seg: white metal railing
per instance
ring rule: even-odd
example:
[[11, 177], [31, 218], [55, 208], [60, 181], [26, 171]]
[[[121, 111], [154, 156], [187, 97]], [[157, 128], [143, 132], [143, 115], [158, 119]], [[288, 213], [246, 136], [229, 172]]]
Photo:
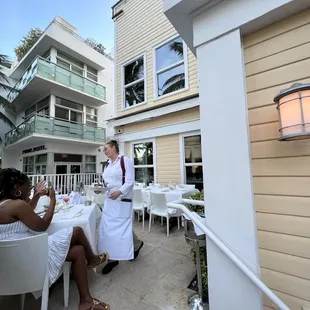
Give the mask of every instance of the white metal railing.
[[48, 182], [51, 182], [58, 194], [68, 194], [72, 191], [77, 191], [78, 187], [82, 182], [84, 186], [88, 186], [98, 181], [100, 181], [102, 173], [80, 173], [78, 174], [60, 174], [32, 175], [28, 175], [29, 178], [32, 185], [38, 184], [42, 178]]
[[241, 269], [246, 276], [267, 296], [268, 296], [273, 303], [282, 310], [290, 310], [264, 283], [234, 254], [210, 229], [206, 224], [201, 222], [201, 217], [196, 213], [189, 210], [185, 205], [195, 205], [204, 206], [204, 202], [202, 201], [187, 199], [181, 199], [167, 204], [168, 207], [180, 210], [188, 216], [206, 235], [217, 247], [221, 249], [224, 254], [240, 269]]

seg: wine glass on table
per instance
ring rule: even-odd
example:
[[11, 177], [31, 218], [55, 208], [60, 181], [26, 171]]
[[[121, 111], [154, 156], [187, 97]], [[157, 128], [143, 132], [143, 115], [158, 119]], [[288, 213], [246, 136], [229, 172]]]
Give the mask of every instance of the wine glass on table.
[[69, 207], [69, 205], [70, 197], [63, 197], [62, 200], [64, 201], [65, 205], [65, 211], [68, 211]]

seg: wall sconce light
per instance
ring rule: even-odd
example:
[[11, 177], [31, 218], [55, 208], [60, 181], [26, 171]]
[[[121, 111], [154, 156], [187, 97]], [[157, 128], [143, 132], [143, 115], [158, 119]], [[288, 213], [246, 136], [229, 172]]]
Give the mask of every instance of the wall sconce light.
[[286, 141], [306, 139], [310, 138], [310, 84], [295, 83], [289, 88], [281, 91], [279, 95], [274, 98], [274, 102], [277, 103], [277, 108], [279, 117], [280, 129], [280, 136], [279, 141]]

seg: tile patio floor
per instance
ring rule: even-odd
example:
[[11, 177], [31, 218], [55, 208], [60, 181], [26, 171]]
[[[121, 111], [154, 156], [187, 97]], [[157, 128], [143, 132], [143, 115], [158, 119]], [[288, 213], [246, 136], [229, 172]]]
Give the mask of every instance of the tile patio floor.
[[[157, 222], [152, 226], [152, 230], [149, 234], [146, 220], [145, 230], [142, 232], [142, 224], [135, 222], [134, 227], [136, 233], [143, 240], [145, 244], [141, 251], [138, 259], [133, 262], [123, 262], [113, 270], [110, 274], [105, 276], [91, 272], [89, 274], [90, 289], [93, 296], [110, 304], [112, 310], [185, 310], [189, 309], [187, 302], [188, 296], [194, 292], [186, 288], [192, 279], [195, 273], [195, 267], [189, 254], [190, 248], [185, 241], [183, 228], [179, 232], [175, 226], [171, 231], [169, 239], [166, 236], [165, 232], [166, 227], [161, 227]], [[49, 305], [49, 310], [58, 310], [63, 309], [63, 291], [62, 280], [55, 285], [50, 294]], [[0, 310], [19, 310], [19, 296], [0, 297]], [[68, 310], [77, 310], [78, 300], [78, 294], [75, 282], [71, 279], [70, 286], [70, 298]], [[29, 293], [26, 298], [25, 306], [24, 310], [40, 310], [40, 300], [35, 300]]]

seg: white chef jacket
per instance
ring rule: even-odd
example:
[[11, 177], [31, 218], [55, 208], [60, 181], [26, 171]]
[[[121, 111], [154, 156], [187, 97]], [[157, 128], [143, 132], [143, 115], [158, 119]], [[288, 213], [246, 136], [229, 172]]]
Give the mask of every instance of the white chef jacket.
[[123, 175], [120, 161], [121, 156], [120, 154], [114, 163], [112, 163], [112, 160], [109, 160], [109, 165], [104, 168], [103, 177], [105, 185], [108, 189], [107, 193], [107, 197], [119, 189], [122, 193], [118, 199], [121, 200], [122, 198], [131, 199], [133, 198], [133, 189], [135, 180], [135, 176], [134, 167], [132, 162], [129, 158], [124, 156], [124, 164], [126, 172], [125, 173], [125, 182], [126, 183], [122, 184], [123, 178], [122, 180], [122, 175]]

